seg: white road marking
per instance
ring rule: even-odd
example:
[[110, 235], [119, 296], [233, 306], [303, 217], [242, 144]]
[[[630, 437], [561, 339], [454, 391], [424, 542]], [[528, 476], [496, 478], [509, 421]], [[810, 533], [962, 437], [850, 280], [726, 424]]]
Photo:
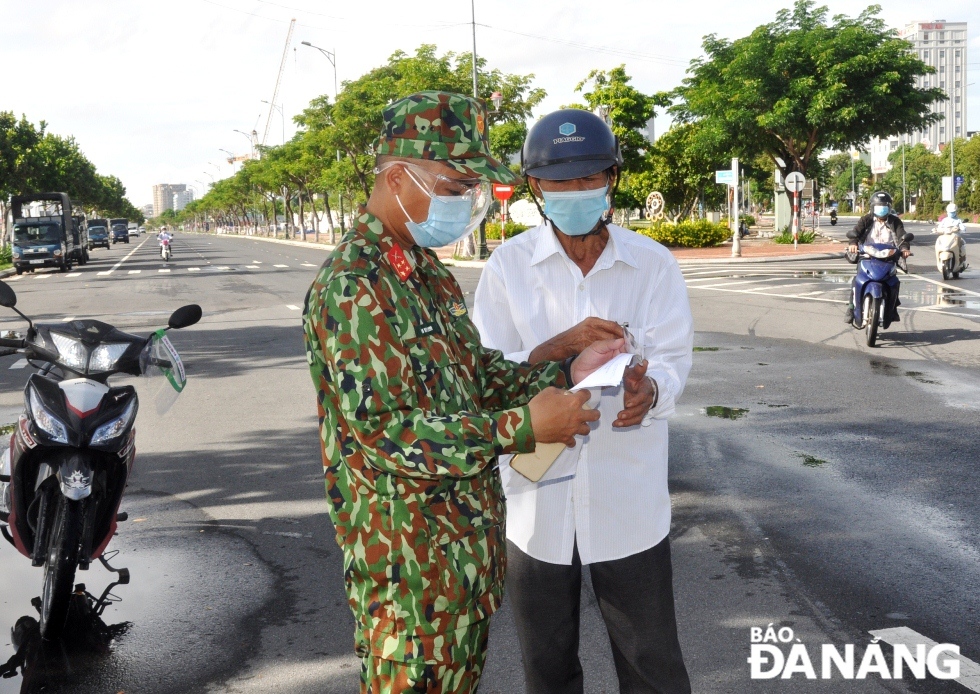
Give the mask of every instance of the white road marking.
[[67, 323], [68, 323], [74, 320], [75, 318], [74, 316], [70, 316], [62, 319], [62, 322]]
[[140, 274], [141, 272], [141, 270], [132, 270], [128, 271], [128, 274]]
[[287, 268], [288, 266], [289, 265], [281, 264], [274, 264], [274, 267], [279, 268]]
[[287, 305], [286, 307], [291, 310], [296, 310], [296, 311], [300, 310], [300, 307], [295, 305]]
[[111, 270], [108, 271], [102, 271], [97, 273], [97, 275], [102, 276], [113, 274]]
[[698, 288], [719, 287], [757, 283], [764, 282], [768, 282], [781, 281], [787, 278], [782, 277], [770, 277], [763, 279], [754, 279], [721, 283], [710, 285], [699, 285]]
[[223, 271], [230, 270], [232, 269], [228, 266], [220, 266], [215, 269]]
[[8, 282], [21, 280], [23, 277], [19, 275], [15, 275], [7, 278], [6, 277], [4, 281]]
[[958, 292], [969, 294], [980, 297], [980, 292], [977, 292], [965, 289], [958, 286], [924, 277], [920, 275], [911, 274], [907, 277], [916, 278], [928, 282], [941, 287], [952, 289]]
[[[936, 646], [936, 642], [907, 627], [897, 627], [886, 629], [868, 631], [872, 636], [893, 646], [904, 645], [914, 652], [914, 647], [921, 644], [925, 646], [927, 651]], [[974, 692], [980, 692], [980, 666], [965, 656], [958, 655], [960, 675], [955, 681], [967, 689]], [[952, 658], [952, 654], [945, 654], [944, 658]]]
[[256, 264], [262, 264], [262, 261], [253, 260], [253, 263]]
[[172, 271], [168, 268], [162, 268], [158, 270], [158, 273], [169, 273]]
[[49, 278], [52, 275], [48, 274], [39, 274], [35, 275], [35, 280], [41, 280]]
[[117, 262], [110, 270], [102, 272], [96, 273], [99, 275], [108, 275], [117, 269], [142, 247], [149, 239], [149, 237], [142, 242], [134, 248], [124, 257]]
[[15, 362], [10, 366], [10, 370], [27, 368], [28, 364], [27, 359], [20, 359]]
[[77, 277], [81, 275], [83, 273], [79, 272], [72, 272], [67, 274], [66, 273], [65, 277]]
[[304, 262], [303, 264], [302, 262], [302, 266], [311, 267], [318, 267], [317, 265], [309, 263]]
[[197, 267], [189, 267], [191, 268], [187, 268], [188, 272], [199, 272], [201, 268]]
[[246, 267], [249, 269], [259, 269], [259, 266], [257, 265], [247, 265]]

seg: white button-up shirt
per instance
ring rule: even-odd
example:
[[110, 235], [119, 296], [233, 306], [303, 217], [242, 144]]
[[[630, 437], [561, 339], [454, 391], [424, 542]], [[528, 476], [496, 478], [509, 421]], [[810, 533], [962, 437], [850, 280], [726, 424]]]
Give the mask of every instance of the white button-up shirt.
[[648, 374], [659, 387], [659, 399], [646, 425], [614, 430], [612, 424], [623, 407], [622, 386], [594, 392], [590, 404], [600, 410], [601, 418], [587, 437], [576, 436], [577, 445], [561, 454], [578, 460], [559, 459], [554, 465], [570, 463], [574, 474], [533, 484], [509, 467], [509, 455], [499, 459], [507, 497], [507, 537], [524, 552], [539, 560], [557, 564], [571, 564], [575, 543], [583, 564], [619, 559], [652, 548], [668, 535], [671, 515], [667, 479], [667, 422], [684, 387], [692, 362], [693, 326], [685, 282], [675, 259], [664, 247], [650, 239], [617, 226], [609, 225], [609, 242], [586, 277], [564, 251], [547, 222], [504, 243], [491, 255], [478, 285], [473, 316], [485, 346], [501, 350], [511, 360], [524, 362], [535, 347], [591, 316], [626, 323], [648, 363]]

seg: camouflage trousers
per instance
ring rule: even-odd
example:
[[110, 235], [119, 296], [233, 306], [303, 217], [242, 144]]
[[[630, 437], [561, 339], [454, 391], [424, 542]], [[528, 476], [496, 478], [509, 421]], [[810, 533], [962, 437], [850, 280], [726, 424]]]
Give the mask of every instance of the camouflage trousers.
[[450, 647], [451, 658], [446, 662], [429, 663], [419, 660], [404, 662], [386, 659], [372, 653], [361, 657], [361, 694], [474, 694], [477, 690], [485, 661], [490, 619], [483, 619], [470, 627], [456, 632], [456, 640]]

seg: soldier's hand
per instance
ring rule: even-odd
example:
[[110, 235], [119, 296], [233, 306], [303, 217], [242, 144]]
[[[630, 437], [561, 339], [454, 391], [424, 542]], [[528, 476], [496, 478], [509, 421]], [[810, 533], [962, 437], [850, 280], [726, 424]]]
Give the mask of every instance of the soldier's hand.
[[532, 363], [538, 363], [542, 361], [560, 361], [574, 355], [582, 353], [594, 342], [624, 337], [621, 326], [615, 322], [595, 317], [589, 317], [578, 324], [544, 342], [532, 351], [528, 359]]
[[575, 435], [587, 435], [590, 431], [589, 422], [597, 421], [600, 416], [597, 410], [583, 409], [591, 394], [586, 390], [573, 393], [552, 387], [548, 387], [530, 400], [529, 407], [531, 415], [531, 424], [537, 443], [563, 443], [572, 448], [575, 444]]
[[578, 357], [571, 364], [572, 385], [579, 383], [585, 378], [618, 354], [627, 352], [624, 338], [616, 338], [593, 343], [580, 353]]

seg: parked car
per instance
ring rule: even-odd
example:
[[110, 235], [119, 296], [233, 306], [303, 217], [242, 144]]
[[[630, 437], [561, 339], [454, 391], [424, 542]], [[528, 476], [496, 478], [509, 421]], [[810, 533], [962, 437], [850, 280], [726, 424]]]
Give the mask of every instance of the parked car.
[[111, 231], [111, 240], [112, 244], [119, 242], [129, 243], [129, 233], [125, 224], [113, 224]]
[[140, 234], [140, 229], [136, 226], [130, 226], [128, 229], [128, 235], [131, 237], [136, 236], [134, 237], [138, 237]]

